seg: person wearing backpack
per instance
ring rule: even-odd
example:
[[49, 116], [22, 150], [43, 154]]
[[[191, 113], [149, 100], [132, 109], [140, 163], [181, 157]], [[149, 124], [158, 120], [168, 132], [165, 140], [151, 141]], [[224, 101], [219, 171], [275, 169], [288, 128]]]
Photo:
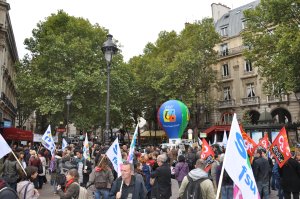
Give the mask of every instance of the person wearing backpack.
[[96, 189], [95, 193], [95, 197], [96, 199], [100, 199], [102, 195], [103, 199], [108, 199], [109, 197], [109, 192], [112, 184], [114, 180], [113, 174], [109, 166], [108, 165], [107, 157], [105, 155], [100, 161], [98, 165], [98, 166], [95, 167], [90, 175], [89, 184], [94, 184], [94, 185]]
[[204, 171], [206, 164], [205, 160], [199, 158], [196, 162], [195, 169], [194, 169], [189, 172], [187, 176], [185, 176], [182, 182], [181, 186], [179, 190], [179, 198], [184, 199], [215, 199], [216, 197], [214, 190], [214, 187], [212, 182], [208, 177], [208, 173]]
[[36, 179], [38, 175], [38, 170], [36, 167], [32, 166], [25, 167], [26, 175], [25, 179], [24, 179], [17, 184], [17, 192], [19, 196], [20, 199], [36, 199], [40, 196], [38, 191], [39, 190], [35, 189], [33, 182], [35, 178]]
[[58, 185], [57, 188], [58, 194], [60, 197], [60, 199], [70, 199], [77, 198], [79, 197], [80, 187], [78, 183], [79, 175], [78, 171], [76, 169], [73, 169], [69, 170], [66, 176], [66, 184], [64, 190], [61, 189], [61, 185]]
[[7, 183], [6, 184], [5, 180], [0, 178], [0, 198], [18, 199], [19, 199], [18, 195], [17, 195], [16, 191], [9, 187]]
[[16, 191], [17, 187], [17, 183], [19, 176], [20, 167], [15, 158], [13, 154], [11, 153], [10, 153], [4, 163], [3, 172], [2, 178], [3, 176], [3, 178], [7, 183], [10, 187]]

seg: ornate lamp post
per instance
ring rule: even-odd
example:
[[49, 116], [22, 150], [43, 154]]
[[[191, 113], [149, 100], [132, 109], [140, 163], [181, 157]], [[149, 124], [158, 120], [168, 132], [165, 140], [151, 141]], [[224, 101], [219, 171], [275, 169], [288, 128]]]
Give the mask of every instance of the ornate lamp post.
[[108, 135], [110, 127], [110, 68], [112, 60], [113, 55], [118, 51], [118, 49], [116, 45], [112, 40], [113, 36], [109, 34], [108, 36], [107, 34], [107, 39], [104, 43], [101, 49], [104, 54], [107, 64], [107, 91], [106, 110], [106, 125], [104, 137], [105, 139], [105, 143], [107, 144], [109, 143], [109, 139]]
[[68, 94], [65, 99], [66, 100], [67, 108], [67, 132], [66, 135], [68, 139], [69, 136], [69, 119], [70, 105], [72, 101], [72, 95], [70, 94]]

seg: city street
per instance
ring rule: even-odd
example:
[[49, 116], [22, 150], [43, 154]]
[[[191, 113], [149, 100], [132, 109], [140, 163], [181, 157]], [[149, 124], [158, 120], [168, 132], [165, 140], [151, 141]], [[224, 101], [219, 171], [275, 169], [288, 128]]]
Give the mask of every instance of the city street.
[[[48, 183], [44, 185], [42, 190], [39, 190], [40, 194], [40, 198], [43, 199], [59, 199], [59, 196], [54, 194], [53, 192], [53, 188], [50, 184], [50, 176], [48, 176]], [[176, 180], [172, 179], [172, 195], [171, 199], [177, 199], [178, 197], [178, 190], [179, 192], [178, 184]], [[277, 199], [277, 192], [273, 191], [272, 190], [270, 197], [270, 199]]]

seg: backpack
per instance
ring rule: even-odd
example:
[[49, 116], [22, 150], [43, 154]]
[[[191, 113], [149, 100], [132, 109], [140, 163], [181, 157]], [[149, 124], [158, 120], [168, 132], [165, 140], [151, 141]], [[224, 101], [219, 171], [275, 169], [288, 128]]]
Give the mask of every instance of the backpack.
[[11, 161], [6, 160], [4, 163], [4, 167], [3, 178], [7, 183], [13, 183], [17, 182], [17, 181], [19, 177], [17, 169], [17, 162]]
[[102, 171], [98, 172], [95, 172], [95, 178], [94, 182], [96, 190], [97, 189], [101, 189], [108, 188], [109, 175], [109, 171]]
[[66, 182], [66, 178], [65, 174], [57, 174], [56, 179], [57, 184], [63, 186]]
[[[15, 190], [9, 187], [2, 187], [4, 188], [0, 189], [0, 198], [9, 196], [10, 197], [12, 198], [9, 199], [17, 199], [19, 198]], [[9, 192], [13, 193], [14, 197], [13, 198], [11, 196], [13, 195], [9, 194]]]
[[188, 175], [187, 174], [188, 181], [189, 181], [184, 191], [183, 198], [181, 199], [202, 199], [202, 194], [200, 186], [200, 183], [209, 178], [202, 178], [195, 181]]
[[79, 194], [77, 199], [88, 199], [89, 197], [87, 189], [81, 186], [76, 182], [73, 182], [78, 185], [80, 189], [79, 190]]

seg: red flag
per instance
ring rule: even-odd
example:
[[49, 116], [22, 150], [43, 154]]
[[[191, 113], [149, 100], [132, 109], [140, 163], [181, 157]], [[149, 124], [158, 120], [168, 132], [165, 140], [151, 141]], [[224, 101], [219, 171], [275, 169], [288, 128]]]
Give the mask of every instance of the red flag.
[[213, 162], [214, 162], [214, 154], [215, 156], [214, 152], [205, 139], [202, 139], [202, 151], [200, 157], [206, 161], [206, 166], [204, 170], [207, 172], [209, 171], [211, 167]]
[[269, 142], [270, 144], [268, 137], [268, 133], [266, 133], [263, 138], [262, 138], [258, 144], [258, 146], [256, 147], [260, 148], [261, 148], [261, 147], [266, 149], [267, 151], [269, 148]]
[[287, 160], [291, 157], [290, 149], [289, 146], [286, 132], [285, 127], [283, 127], [275, 139], [270, 148], [271, 153], [273, 154], [280, 168], [284, 165]]
[[247, 133], [242, 130], [242, 136], [244, 141], [245, 147], [249, 156], [252, 157], [254, 154], [256, 147], [257, 149], [257, 144], [251, 139], [252, 138], [248, 136]]

